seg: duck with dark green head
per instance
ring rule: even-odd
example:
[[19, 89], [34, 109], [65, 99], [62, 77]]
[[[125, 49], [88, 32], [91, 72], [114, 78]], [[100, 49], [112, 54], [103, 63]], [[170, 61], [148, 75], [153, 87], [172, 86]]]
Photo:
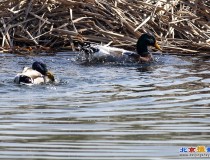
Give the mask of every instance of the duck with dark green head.
[[42, 62], [37, 61], [32, 64], [32, 68], [28, 67], [24, 67], [22, 73], [18, 73], [15, 77], [14, 82], [18, 84], [22, 84], [29, 85], [37, 84], [50, 83], [55, 82], [55, 79], [53, 74], [49, 71], [48, 70], [46, 64], [45, 64]]
[[148, 46], [152, 46], [156, 48], [157, 49], [162, 51], [162, 50], [158, 44], [156, 40], [154, 35], [150, 33], [144, 33], [146, 34], [142, 34], [138, 40], [136, 45], [137, 53], [139, 56], [139, 60], [142, 61], [148, 62], [149, 61], [153, 60], [152, 54], [148, 51]]
[[[149, 62], [153, 60], [152, 54], [148, 51], [148, 46], [152, 46], [159, 50], [161, 50], [160, 46], [158, 45], [156, 40], [153, 34], [149, 33], [145, 33], [140, 36], [136, 44], [136, 52], [132, 52], [124, 49], [113, 47], [112, 47], [105, 45], [88, 44], [87, 46], [82, 46], [81, 50], [82, 54], [83, 52], [89, 61], [91, 56], [92, 60], [106, 60], [110, 58], [110, 56], [112, 60], [114, 58], [117, 60], [123, 60], [128, 59], [134, 62], [138, 62], [140, 63], [145, 62]], [[89, 57], [88, 56], [87, 55], [89, 55]]]

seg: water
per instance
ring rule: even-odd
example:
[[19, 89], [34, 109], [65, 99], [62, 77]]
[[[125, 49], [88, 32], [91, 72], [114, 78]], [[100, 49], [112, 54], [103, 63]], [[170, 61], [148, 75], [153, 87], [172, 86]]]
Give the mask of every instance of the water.
[[[145, 66], [126, 64], [108, 64], [82, 65], [78, 64], [74, 61], [75, 55], [71, 53], [66, 53], [55, 56], [37, 57], [18, 57], [8, 54], [1, 54], [0, 59], [1, 73], [0, 83], [0, 159], [29, 159], [33, 160], [54, 159], [96, 159], [141, 160], [152, 160], [189, 159], [193, 157], [181, 156], [180, 148], [184, 147], [209, 146], [210, 142], [210, 86], [210, 59], [199, 57], [183, 57], [169, 55], [165, 56], [155, 56], [159, 60], [153, 64]], [[55, 73], [58, 82], [54, 85], [24, 86], [20, 86], [13, 83], [13, 79], [17, 72], [21, 71], [24, 66], [30, 66], [34, 60], [41, 60], [47, 63], [50, 70]]]

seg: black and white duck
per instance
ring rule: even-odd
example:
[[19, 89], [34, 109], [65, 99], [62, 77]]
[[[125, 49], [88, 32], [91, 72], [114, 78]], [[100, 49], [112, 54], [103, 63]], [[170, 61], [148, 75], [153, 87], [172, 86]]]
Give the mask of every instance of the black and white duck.
[[118, 59], [129, 59], [135, 62], [141, 62], [139, 63], [146, 62], [150, 62], [154, 60], [152, 55], [148, 50], [148, 46], [152, 46], [161, 51], [162, 51], [156, 40], [154, 35], [150, 33], [145, 33], [140, 36], [136, 44], [136, 52], [134, 52], [119, 48], [115, 47], [112, 47], [105, 45], [92, 44], [85, 46], [82, 47], [81, 50], [84, 53], [89, 56], [91, 56], [91, 59], [99, 59], [97, 60], [103, 59], [110, 58], [110, 57]]
[[49, 71], [48, 70], [46, 64], [37, 61], [32, 64], [32, 68], [28, 67], [24, 67], [23, 71], [22, 72], [17, 74], [14, 79], [14, 82], [18, 84], [23, 84], [28, 85], [39, 84], [50, 83], [55, 82], [55, 79], [53, 74]]

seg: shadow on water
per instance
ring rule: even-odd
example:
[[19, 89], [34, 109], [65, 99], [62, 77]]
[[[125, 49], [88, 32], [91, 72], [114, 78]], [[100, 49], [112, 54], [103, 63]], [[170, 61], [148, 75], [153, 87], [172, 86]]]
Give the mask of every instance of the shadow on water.
[[[78, 64], [75, 60], [75, 54], [67, 53], [55, 56], [25, 57], [18, 57], [11, 55], [0, 55], [0, 64], [2, 68], [0, 71], [0, 90], [1, 94], [0, 101], [0, 137], [1, 141], [0, 154], [0, 159], [104, 159], [142, 159], [146, 160], [163, 159], [168, 160], [173, 159], [181, 159], [180, 154], [180, 148], [200, 145], [207, 146], [209, 143], [209, 123], [210, 97], [209, 93], [210, 75], [209, 59], [204, 59], [197, 57], [186, 57], [167, 55], [155, 55], [156, 61], [149, 65], [145, 65], [126, 63], [115, 63], [111, 62], [92, 64]], [[28, 86], [20, 86], [13, 83], [14, 76], [17, 72], [21, 71], [24, 66], [30, 66], [34, 60], [42, 60], [48, 65], [50, 70], [55, 73], [58, 83], [46, 85]]]

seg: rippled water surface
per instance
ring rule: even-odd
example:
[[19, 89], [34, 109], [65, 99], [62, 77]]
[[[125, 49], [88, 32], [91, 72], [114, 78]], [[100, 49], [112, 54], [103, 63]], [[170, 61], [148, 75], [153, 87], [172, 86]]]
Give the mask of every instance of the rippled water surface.
[[[0, 131], [0, 159], [30, 159], [34, 160], [43, 159], [91, 159], [109, 159], [130, 160], [137, 159], [150, 160], [189, 159], [190, 157], [180, 157], [180, 148], [201, 145], [206, 146], [210, 145], [210, 59], [199, 57], [181, 57], [169, 55], [163, 56], [155, 56], [158, 60], [153, 64], [145, 66], [133, 64], [102, 64], [84, 65], [78, 64], [74, 61], [75, 55], [71, 53], [66, 53], [55, 56], [35, 57], [18, 57], [8, 54], [1, 54], [0, 57]], [[20, 86], [13, 83], [13, 79], [17, 72], [21, 71], [24, 66], [30, 66], [34, 60], [41, 60], [46, 63], [51, 71], [55, 73], [58, 82], [54, 85], [24, 86]]]

